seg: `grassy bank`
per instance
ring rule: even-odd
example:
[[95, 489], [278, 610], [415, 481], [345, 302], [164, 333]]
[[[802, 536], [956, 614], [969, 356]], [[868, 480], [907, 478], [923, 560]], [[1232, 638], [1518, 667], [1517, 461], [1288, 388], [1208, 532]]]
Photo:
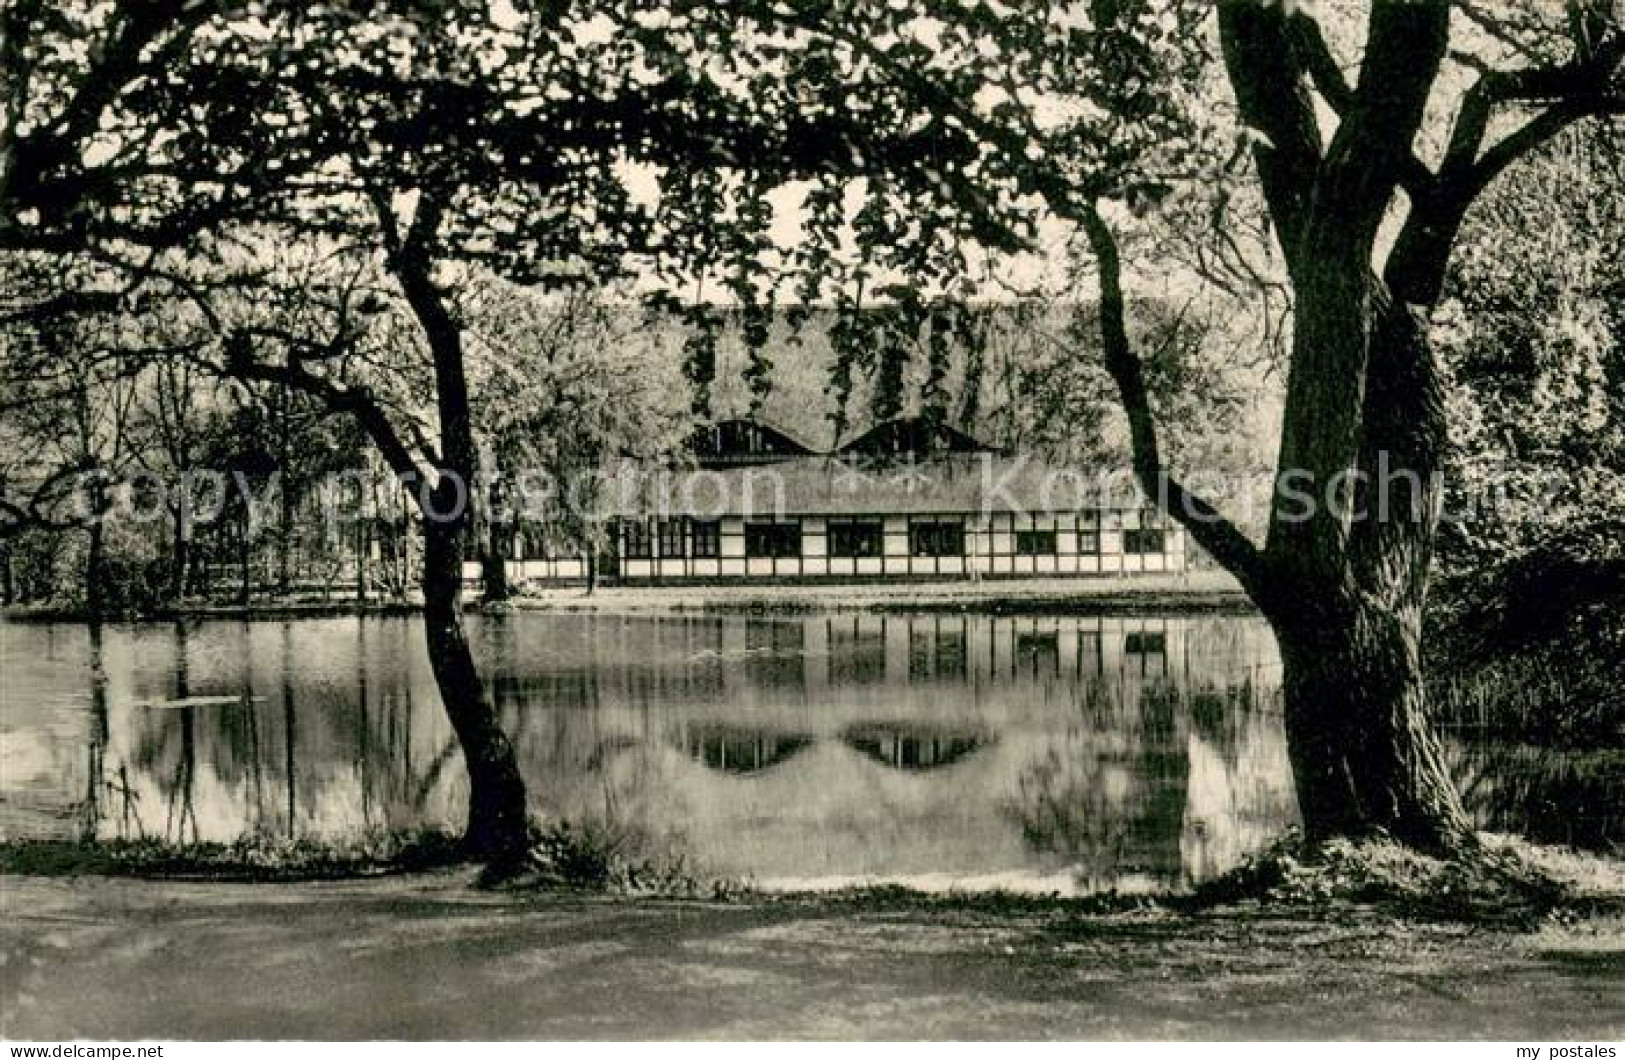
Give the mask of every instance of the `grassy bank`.
[[[1554, 914], [1625, 913], [1625, 861], [1499, 836], [1485, 836], [1483, 849], [1469, 859], [1439, 860], [1382, 840], [1334, 842], [1308, 850], [1290, 835], [1259, 856], [1189, 892], [1154, 896], [1106, 892], [1080, 897], [997, 891], [917, 891], [897, 886], [853, 886], [815, 893], [822, 901], [857, 907], [906, 903], [921, 907], [1027, 910], [1058, 907], [1100, 914], [1158, 908], [1174, 913], [1198, 913], [1226, 907], [1338, 909], [1379, 908], [1401, 918], [1532, 925]], [[455, 837], [439, 832], [381, 833], [342, 844], [249, 837], [233, 843], [169, 844], [153, 840], [88, 842], [29, 840], [0, 842], [0, 873], [10, 876], [105, 877], [247, 883], [327, 881], [418, 873], [467, 866]], [[531, 861], [522, 871], [496, 879], [482, 872], [468, 878], [480, 889], [559, 890], [669, 898], [791, 899], [796, 892], [761, 892], [747, 882], [708, 876], [637, 835], [567, 826], [536, 827]]]
[[735, 614], [802, 614], [847, 611], [902, 613], [1068, 614], [1197, 612], [1252, 613], [1252, 607], [1233, 579], [1220, 571], [1144, 576], [848, 583], [726, 584], [667, 586], [604, 587], [589, 595], [580, 589], [535, 588], [517, 595], [509, 605], [516, 610], [621, 614], [683, 612]]
[[[415, 615], [421, 613], [421, 604], [411, 600], [389, 599], [364, 601], [315, 598], [261, 599], [245, 605], [236, 603], [198, 600], [184, 602], [149, 611], [103, 615], [102, 620], [108, 623], [142, 621], [154, 622], [202, 618], [270, 619], [343, 617], [351, 615], [392, 616]], [[0, 615], [10, 622], [88, 622], [91, 616], [80, 606], [51, 604], [17, 604], [0, 609]]]
[[177, 844], [154, 839], [81, 841], [46, 839], [19, 839], [0, 842], [0, 873], [8, 875], [132, 877], [136, 878], [249, 882], [289, 882], [344, 879], [432, 870], [466, 863], [457, 838], [442, 832], [381, 833], [341, 843], [247, 835], [231, 843], [202, 842]]
[[[907, 613], [1063, 614], [1252, 613], [1253, 607], [1230, 576], [1212, 571], [1169, 575], [1110, 577], [846, 583], [809, 582], [785, 584], [710, 584], [601, 587], [589, 594], [584, 588], [519, 585], [510, 600], [487, 608], [479, 602], [478, 587], [471, 586], [465, 595], [469, 609], [505, 613], [518, 611], [619, 614], [695, 613], [796, 615], [848, 611]], [[265, 619], [353, 615], [416, 615], [421, 605], [411, 598], [367, 601], [310, 596], [258, 600], [246, 605], [221, 601], [189, 600], [148, 614], [108, 616], [109, 621], [209, 618]], [[14, 605], [1, 612], [9, 621], [85, 621], [89, 616], [80, 608], [55, 605]]]
[[[159, 840], [71, 840], [35, 838], [0, 841], [0, 874], [58, 877], [118, 877], [252, 883], [353, 879], [428, 871], [469, 865], [458, 837], [440, 830], [374, 832], [354, 839], [334, 841], [246, 835], [232, 842], [175, 843]], [[717, 897], [741, 888], [734, 882], [703, 877], [680, 859], [633, 830], [540, 823], [532, 825], [532, 858], [516, 878], [493, 879], [482, 873], [482, 886], [556, 887], [607, 892]]]

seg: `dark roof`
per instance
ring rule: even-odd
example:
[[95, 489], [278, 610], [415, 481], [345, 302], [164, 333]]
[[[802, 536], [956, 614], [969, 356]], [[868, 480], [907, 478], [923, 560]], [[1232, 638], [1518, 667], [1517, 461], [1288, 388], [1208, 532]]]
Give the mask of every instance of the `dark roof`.
[[994, 452], [992, 447], [944, 422], [911, 415], [882, 422], [840, 446], [840, 453], [882, 458], [919, 457], [943, 453], [965, 453]]
[[702, 466], [721, 466], [741, 464], [754, 464], [813, 454], [812, 448], [780, 428], [759, 419], [741, 417], [723, 420], [696, 430], [690, 439], [690, 448]]
[[[798, 456], [766, 464], [711, 467], [673, 474], [665, 483], [666, 508], [671, 515], [683, 510], [706, 518], [723, 515], [768, 518], [776, 514], [813, 516], [998, 512], [1058, 512], [1113, 507], [1140, 507], [1141, 495], [1127, 478], [1097, 469], [1065, 468], [1026, 456], [985, 452], [948, 454], [931, 458], [875, 461], [854, 456]], [[658, 508], [652, 496], [641, 503]]]

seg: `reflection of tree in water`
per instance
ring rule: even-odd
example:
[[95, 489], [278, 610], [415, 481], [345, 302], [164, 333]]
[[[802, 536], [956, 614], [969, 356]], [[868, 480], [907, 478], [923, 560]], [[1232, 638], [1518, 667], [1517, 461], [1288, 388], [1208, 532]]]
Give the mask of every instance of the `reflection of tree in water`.
[[[188, 823], [191, 829], [191, 842], [197, 842], [199, 838], [195, 802], [196, 765], [197, 759], [196, 730], [193, 707], [186, 707], [178, 711], [179, 748], [173, 763], [173, 778], [166, 784], [160, 778], [160, 784], [166, 796], [165, 838], [185, 841]], [[174, 699], [182, 700], [191, 696], [187, 653], [187, 631], [184, 622], [178, 621], [175, 625]]]
[[[256, 681], [252, 663], [267, 653], [254, 632], [269, 632], [264, 625], [242, 623], [240, 637], [220, 654], [242, 661], [231, 673], [209, 673], [200, 682], [188, 660], [187, 630], [178, 626], [170, 641], [174, 652], [163, 693], [145, 693], [156, 699], [218, 694], [236, 700], [228, 704], [170, 709], [136, 707], [120, 719], [129, 727], [125, 756], [117, 768], [160, 796], [161, 806], [145, 813], [102, 814], [103, 824], [122, 837], [143, 834], [161, 811], [166, 835], [179, 840], [234, 839], [244, 833], [293, 835], [312, 825], [325, 832], [358, 832], [380, 825], [398, 827], [425, 821], [428, 801], [454, 779], [461, 759], [448, 728], [416, 716], [410, 669], [397, 658], [371, 657], [364, 629], [356, 631], [352, 677], [346, 682], [333, 670], [310, 667], [303, 656], [312, 649], [296, 622], [279, 627], [276, 676], [268, 699]], [[217, 832], [230, 822], [229, 833], [202, 835], [211, 825]], [[425, 743], [436, 750], [427, 757], [420, 752]]]
[[88, 669], [91, 682], [85, 795], [79, 810], [80, 834], [84, 841], [95, 840], [100, 834], [105, 818], [116, 815], [121, 834], [142, 834], [136, 803], [138, 798], [129, 785], [127, 769], [120, 763], [114, 776], [109, 776], [106, 761], [110, 733], [107, 672], [104, 645], [104, 630], [100, 623], [93, 621], [88, 626]]
[[[130, 720], [135, 729], [134, 742], [118, 769], [129, 800], [136, 798], [128, 782], [130, 769], [149, 778], [163, 800], [163, 837], [177, 842], [198, 842], [202, 837], [197, 806], [201, 768], [220, 781], [234, 782], [246, 776], [259, 788], [257, 745], [258, 736], [257, 717], [252, 701], [252, 680], [246, 680], [240, 687], [212, 681], [206, 693], [239, 696], [239, 702], [201, 708], [188, 706], [175, 708], [135, 707]], [[189, 633], [185, 622], [177, 621], [172, 629], [168, 697], [180, 701], [201, 692], [193, 680], [189, 652]], [[133, 808], [115, 824], [121, 838], [146, 833], [146, 821]], [[217, 790], [220, 784], [209, 784], [207, 790]], [[243, 659], [252, 658], [246, 650]]]
[[[489, 691], [537, 786], [532, 809], [540, 818], [619, 831], [660, 831], [665, 847], [750, 863], [752, 839], [723, 828], [731, 820], [829, 819], [831, 838], [795, 838], [880, 869], [932, 848], [967, 866], [1075, 867], [1090, 886], [1176, 875], [1181, 841], [1187, 873], [1233, 863], [1234, 839], [1281, 826], [1276, 802], [1239, 797], [1252, 773], [1229, 760], [1238, 756], [1277, 772], [1285, 763], [1257, 751], [1276, 729], [1235, 719], [1250, 692], [1234, 688], [1237, 660], [1210, 659], [1217, 681], [1187, 671], [1182, 639], [1140, 623], [1052, 628], [1044, 623], [832, 616], [792, 624], [713, 619], [634, 623], [488, 622], [482, 648], [491, 658]], [[163, 826], [169, 805], [189, 836], [229, 840], [247, 832], [350, 835], [370, 828], [457, 825], [465, 795], [458, 751], [407, 623], [371, 620], [360, 623], [207, 623], [192, 627], [189, 666], [168, 658], [186, 634], [137, 632], [133, 652], [110, 665], [140, 699], [167, 699], [179, 670], [191, 696], [233, 696], [244, 702], [178, 711], [112, 706], [113, 738], [103, 772], [111, 778], [123, 754], [153, 832]], [[894, 858], [891, 828], [912, 833]], [[1191, 690], [1182, 702], [1163, 683], [1170, 679]], [[1259, 822], [1251, 833], [1233, 825], [1249, 814]]]
[[1008, 808], [1033, 851], [1066, 859], [1081, 879], [1109, 880], [1140, 873], [1166, 883], [1182, 880], [1181, 832], [1186, 801], [1188, 771], [1183, 703], [1173, 685], [1160, 682], [1147, 686], [1132, 706], [1125, 703], [1111, 710], [1110, 698], [1096, 693], [1081, 704], [1082, 721], [1022, 772], [1017, 783], [1017, 794]]
[[[986, 818], [1015, 861], [1071, 866], [1104, 882], [1135, 870], [1172, 879], [1181, 871], [1200, 877], [1228, 867], [1294, 820], [1267, 629], [1232, 619], [1200, 619], [1184, 636], [1133, 625], [1053, 630], [1009, 622], [831, 616], [792, 625], [709, 618], [634, 624], [490, 623], [490, 693], [537, 786], [534, 812], [547, 817], [689, 828], [696, 835], [752, 798], [749, 813], [771, 817], [826, 769], [853, 788], [827, 791], [832, 809], [872, 808], [871, 788], [895, 800], [897, 819], [949, 830]], [[71, 801], [82, 813], [54, 827], [135, 836], [147, 831], [230, 840], [247, 831], [282, 833], [292, 817], [303, 830], [342, 835], [373, 827], [458, 824], [464, 790], [460, 756], [407, 622], [368, 620], [358, 626], [205, 623], [185, 629], [108, 630], [106, 665], [89, 667], [89, 727], [73, 730]], [[1471, 753], [1454, 746], [1459, 778], [1482, 825], [1589, 845], [1620, 841], [1621, 759], [1497, 749]], [[243, 702], [184, 710], [127, 708], [121, 700], [184, 696], [234, 696]], [[852, 846], [882, 842], [873, 828]], [[936, 788], [920, 771], [941, 767]]]
[[284, 745], [283, 774], [286, 797], [286, 834], [293, 837], [297, 828], [298, 756], [298, 725], [292, 679], [294, 663], [292, 647], [292, 625], [284, 621], [281, 630], [282, 652], [282, 696]]
[[1227, 760], [1234, 760], [1242, 743], [1247, 725], [1266, 697], [1256, 688], [1250, 674], [1237, 684], [1226, 685], [1204, 680], [1191, 680], [1187, 687], [1188, 710], [1192, 726], [1197, 735], [1210, 744]]
[[120, 760], [115, 766], [109, 766], [108, 753], [112, 738], [111, 732], [104, 628], [98, 621], [88, 625], [87, 666], [90, 677], [90, 721], [88, 737], [88, 775], [85, 796], [80, 807], [80, 835], [86, 842], [101, 837], [107, 825], [118, 838], [145, 838], [146, 830], [140, 814], [140, 793], [131, 785], [128, 763]]
[[[127, 775], [128, 767], [149, 777], [165, 800], [166, 834], [184, 840], [185, 834], [174, 835], [177, 824], [198, 835], [196, 804], [200, 767], [222, 781], [233, 784], [245, 778], [258, 790], [262, 785], [258, 767], [258, 715], [253, 705], [253, 678], [249, 669], [240, 685], [218, 681], [206, 682], [206, 694], [239, 696], [241, 701], [200, 709], [190, 707], [175, 709], [137, 707], [129, 720], [135, 731], [134, 742], [119, 769]], [[168, 688], [162, 693], [153, 690], [152, 699], [180, 699], [200, 693], [188, 660], [189, 638], [184, 623], [177, 622], [172, 630]], [[119, 835], [131, 835], [131, 821], [126, 819], [119, 824]], [[239, 655], [250, 668], [253, 654], [245, 648]], [[135, 832], [144, 830], [139, 819], [134, 820]]]

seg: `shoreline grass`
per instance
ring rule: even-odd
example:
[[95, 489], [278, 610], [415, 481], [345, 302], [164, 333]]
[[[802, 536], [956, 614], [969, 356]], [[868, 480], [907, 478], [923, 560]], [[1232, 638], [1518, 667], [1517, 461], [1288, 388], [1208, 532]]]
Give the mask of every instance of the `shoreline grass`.
[[458, 838], [443, 831], [379, 832], [348, 841], [336, 842], [247, 835], [230, 842], [173, 843], [154, 839], [79, 840], [30, 838], [0, 841], [0, 875], [101, 876], [162, 879], [255, 882], [291, 882], [343, 879], [434, 870], [467, 863]]
[[[1625, 860], [1537, 844], [1512, 836], [1484, 834], [1482, 849], [1460, 860], [1430, 857], [1383, 838], [1336, 840], [1310, 848], [1292, 833], [1234, 869], [1184, 892], [1149, 894], [1109, 891], [1083, 895], [992, 890], [922, 890], [898, 884], [858, 884], [831, 890], [763, 890], [743, 881], [703, 876], [679, 858], [649, 854], [633, 839], [559, 825], [538, 829], [532, 860], [522, 871], [493, 878], [485, 873], [470, 874], [471, 887], [514, 893], [564, 892], [644, 899], [818, 903], [837, 909], [911, 908], [961, 912], [1030, 912], [1061, 909], [1081, 915], [1256, 913], [1284, 912], [1326, 915], [1362, 910], [1413, 921], [1456, 922], [1528, 929], [1550, 922], [1625, 914]], [[170, 844], [153, 840], [127, 841], [12, 840], [0, 842], [0, 876], [101, 877], [183, 882], [284, 883], [353, 880], [474, 867], [447, 832], [382, 833], [338, 844], [247, 837], [232, 843]]]
[[[468, 611], [488, 613], [672, 613], [793, 615], [853, 611], [937, 613], [1042, 614], [1186, 612], [1251, 614], [1255, 610], [1231, 578], [1214, 571], [1187, 574], [1014, 579], [758, 583], [717, 582], [603, 587], [589, 595], [580, 587], [520, 585], [511, 598], [494, 605], [481, 605], [473, 588], [464, 594]], [[366, 600], [300, 595], [259, 599], [245, 605], [226, 600], [188, 600], [148, 612], [104, 616], [107, 622], [152, 621], [201, 618], [266, 618], [413, 615], [421, 610], [415, 597]], [[89, 617], [80, 606], [38, 603], [7, 606], [0, 612], [6, 619], [21, 622], [85, 622]]]

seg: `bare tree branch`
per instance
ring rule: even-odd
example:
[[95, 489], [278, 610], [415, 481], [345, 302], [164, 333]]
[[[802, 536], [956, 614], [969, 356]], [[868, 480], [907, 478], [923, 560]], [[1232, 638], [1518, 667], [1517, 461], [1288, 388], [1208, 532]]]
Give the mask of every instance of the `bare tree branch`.
[[254, 357], [249, 336], [237, 332], [226, 338], [226, 357], [222, 373], [236, 379], [270, 382], [317, 398], [331, 411], [351, 414], [377, 446], [394, 473], [403, 479], [422, 477], [423, 471], [417, 458], [400, 436], [381, 403], [365, 388], [340, 384], [311, 372], [296, 361], [280, 364], [264, 362]]
[[1182, 485], [1166, 470], [1160, 453], [1157, 430], [1141, 361], [1127, 334], [1125, 297], [1122, 287], [1120, 254], [1115, 237], [1093, 204], [1083, 212], [1083, 223], [1098, 265], [1100, 285], [1099, 320], [1105, 366], [1116, 385], [1129, 422], [1134, 473], [1148, 496], [1187, 529], [1194, 539], [1241, 582], [1244, 588], [1254, 596], [1265, 580], [1264, 558], [1254, 543], [1209, 501]]

